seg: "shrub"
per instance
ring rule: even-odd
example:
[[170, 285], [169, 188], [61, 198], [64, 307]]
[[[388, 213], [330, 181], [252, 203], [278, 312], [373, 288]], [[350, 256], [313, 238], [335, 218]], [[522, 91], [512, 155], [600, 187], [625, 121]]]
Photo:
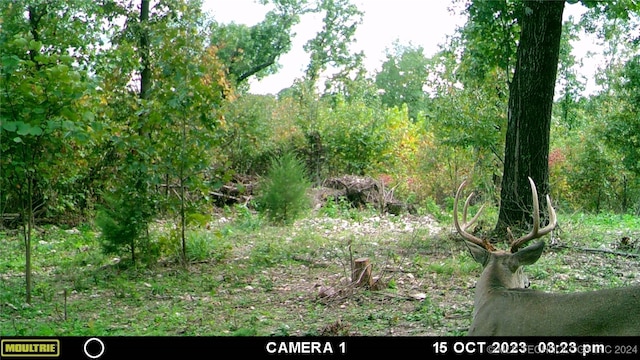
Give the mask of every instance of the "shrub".
[[364, 102], [347, 102], [339, 98], [333, 107], [324, 106], [319, 110], [318, 129], [321, 136], [330, 171], [330, 175], [335, 174], [349, 174], [364, 175], [368, 173], [374, 165], [383, 151], [390, 145], [387, 138], [384, 114], [377, 110], [366, 106]]
[[155, 260], [159, 256], [157, 247], [153, 246], [147, 233], [147, 228], [155, 213], [153, 201], [148, 195], [136, 188], [124, 186], [126, 187], [113, 194], [104, 196], [105, 203], [98, 211], [96, 222], [102, 232], [100, 239], [104, 254], [114, 254], [122, 256], [124, 252], [130, 252], [132, 262], [136, 263], [136, 257], [140, 257], [144, 262], [149, 263]]
[[272, 159], [270, 167], [259, 188], [257, 197], [258, 209], [266, 214], [269, 220], [275, 223], [284, 224], [292, 222], [304, 211], [310, 207], [310, 200], [307, 194], [310, 184], [305, 172], [304, 164], [291, 152], [286, 152], [281, 157]]

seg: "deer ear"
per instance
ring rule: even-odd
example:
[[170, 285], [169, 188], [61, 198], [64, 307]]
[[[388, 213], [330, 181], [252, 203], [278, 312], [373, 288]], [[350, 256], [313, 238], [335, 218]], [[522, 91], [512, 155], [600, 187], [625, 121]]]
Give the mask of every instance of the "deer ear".
[[541, 256], [544, 249], [544, 241], [539, 241], [520, 250], [512, 255], [518, 260], [519, 265], [529, 265], [535, 263]]
[[475, 261], [479, 263], [484, 266], [485, 266], [488, 260], [489, 256], [489, 251], [486, 249], [480, 246], [470, 242], [466, 241], [465, 241], [470, 252]]

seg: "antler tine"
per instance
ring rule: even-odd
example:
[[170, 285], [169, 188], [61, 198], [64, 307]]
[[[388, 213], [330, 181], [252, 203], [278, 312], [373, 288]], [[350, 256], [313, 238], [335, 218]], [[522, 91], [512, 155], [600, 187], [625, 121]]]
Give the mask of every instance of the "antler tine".
[[462, 190], [466, 185], [466, 180], [461, 183], [458, 189], [454, 201], [454, 225], [459, 234], [465, 239], [473, 243], [486, 248], [486, 242], [479, 238], [465, 231], [478, 219], [485, 206], [483, 205], [471, 220], [470, 222], [466, 222], [468, 207], [469, 203], [474, 194], [472, 192], [466, 199], [463, 211], [463, 223], [461, 226], [458, 219], [458, 203], [460, 194]]
[[533, 201], [533, 228], [529, 233], [513, 241], [511, 245], [511, 252], [513, 253], [517, 251], [519, 247], [528, 241], [545, 235], [553, 230], [557, 224], [557, 219], [555, 211], [551, 203], [550, 195], [546, 195], [549, 217], [549, 221], [548, 225], [540, 229], [540, 220], [538, 194], [535, 184], [531, 177], [528, 177], [531, 186]]

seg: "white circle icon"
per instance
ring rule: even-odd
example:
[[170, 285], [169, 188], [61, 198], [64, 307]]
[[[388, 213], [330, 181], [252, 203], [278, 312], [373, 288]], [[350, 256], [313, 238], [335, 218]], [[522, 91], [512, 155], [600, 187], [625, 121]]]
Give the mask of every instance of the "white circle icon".
[[[96, 359], [100, 357], [104, 354], [105, 349], [105, 345], [104, 344], [100, 339], [96, 338], [90, 338], [84, 343], [84, 347], [83, 349], [86, 356], [92, 359]], [[88, 345], [93, 342], [97, 342], [99, 344], [100, 348], [100, 349], [99, 353], [94, 355], [94, 354], [89, 353], [88, 349]]]

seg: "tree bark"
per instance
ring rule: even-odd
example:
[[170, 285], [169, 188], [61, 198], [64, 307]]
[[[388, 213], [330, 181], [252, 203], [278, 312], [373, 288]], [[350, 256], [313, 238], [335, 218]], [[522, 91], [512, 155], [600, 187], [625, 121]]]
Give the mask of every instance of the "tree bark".
[[140, 52], [142, 68], [140, 83], [140, 99], [148, 99], [150, 91], [151, 85], [150, 51], [149, 48], [149, 32], [148, 28], [149, 18], [149, 0], [141, 0], [140, 21]]
[[352, 277], [352, 283], [354, 283], [356, 287], [362, 287], [371, 288], [374, 282], [372, 276], [372, 266], [368, 258], [357, 258], [354, 262]]
[[517, 52], [517, 60], [513, 79], [509, 87], [510, 95], [508, 106], [508, 124], [505, 147], [505, 159], [501, 190], [501, 201], [498, 221], [495, 230], [495, 234], [505, 234], [507, 226], [513, 231], [531, 222], [532, 199], [530, 186], [527, 177], [531, 177], [537, 186], [542, 210], [546, 209], [544, 197], [549, 191], [549, 178], [548, 163], [550, 126], [562, 28], [562, 17], [565, 1], [524, 1], [519, 21], [521, 25], [521, 34]]

